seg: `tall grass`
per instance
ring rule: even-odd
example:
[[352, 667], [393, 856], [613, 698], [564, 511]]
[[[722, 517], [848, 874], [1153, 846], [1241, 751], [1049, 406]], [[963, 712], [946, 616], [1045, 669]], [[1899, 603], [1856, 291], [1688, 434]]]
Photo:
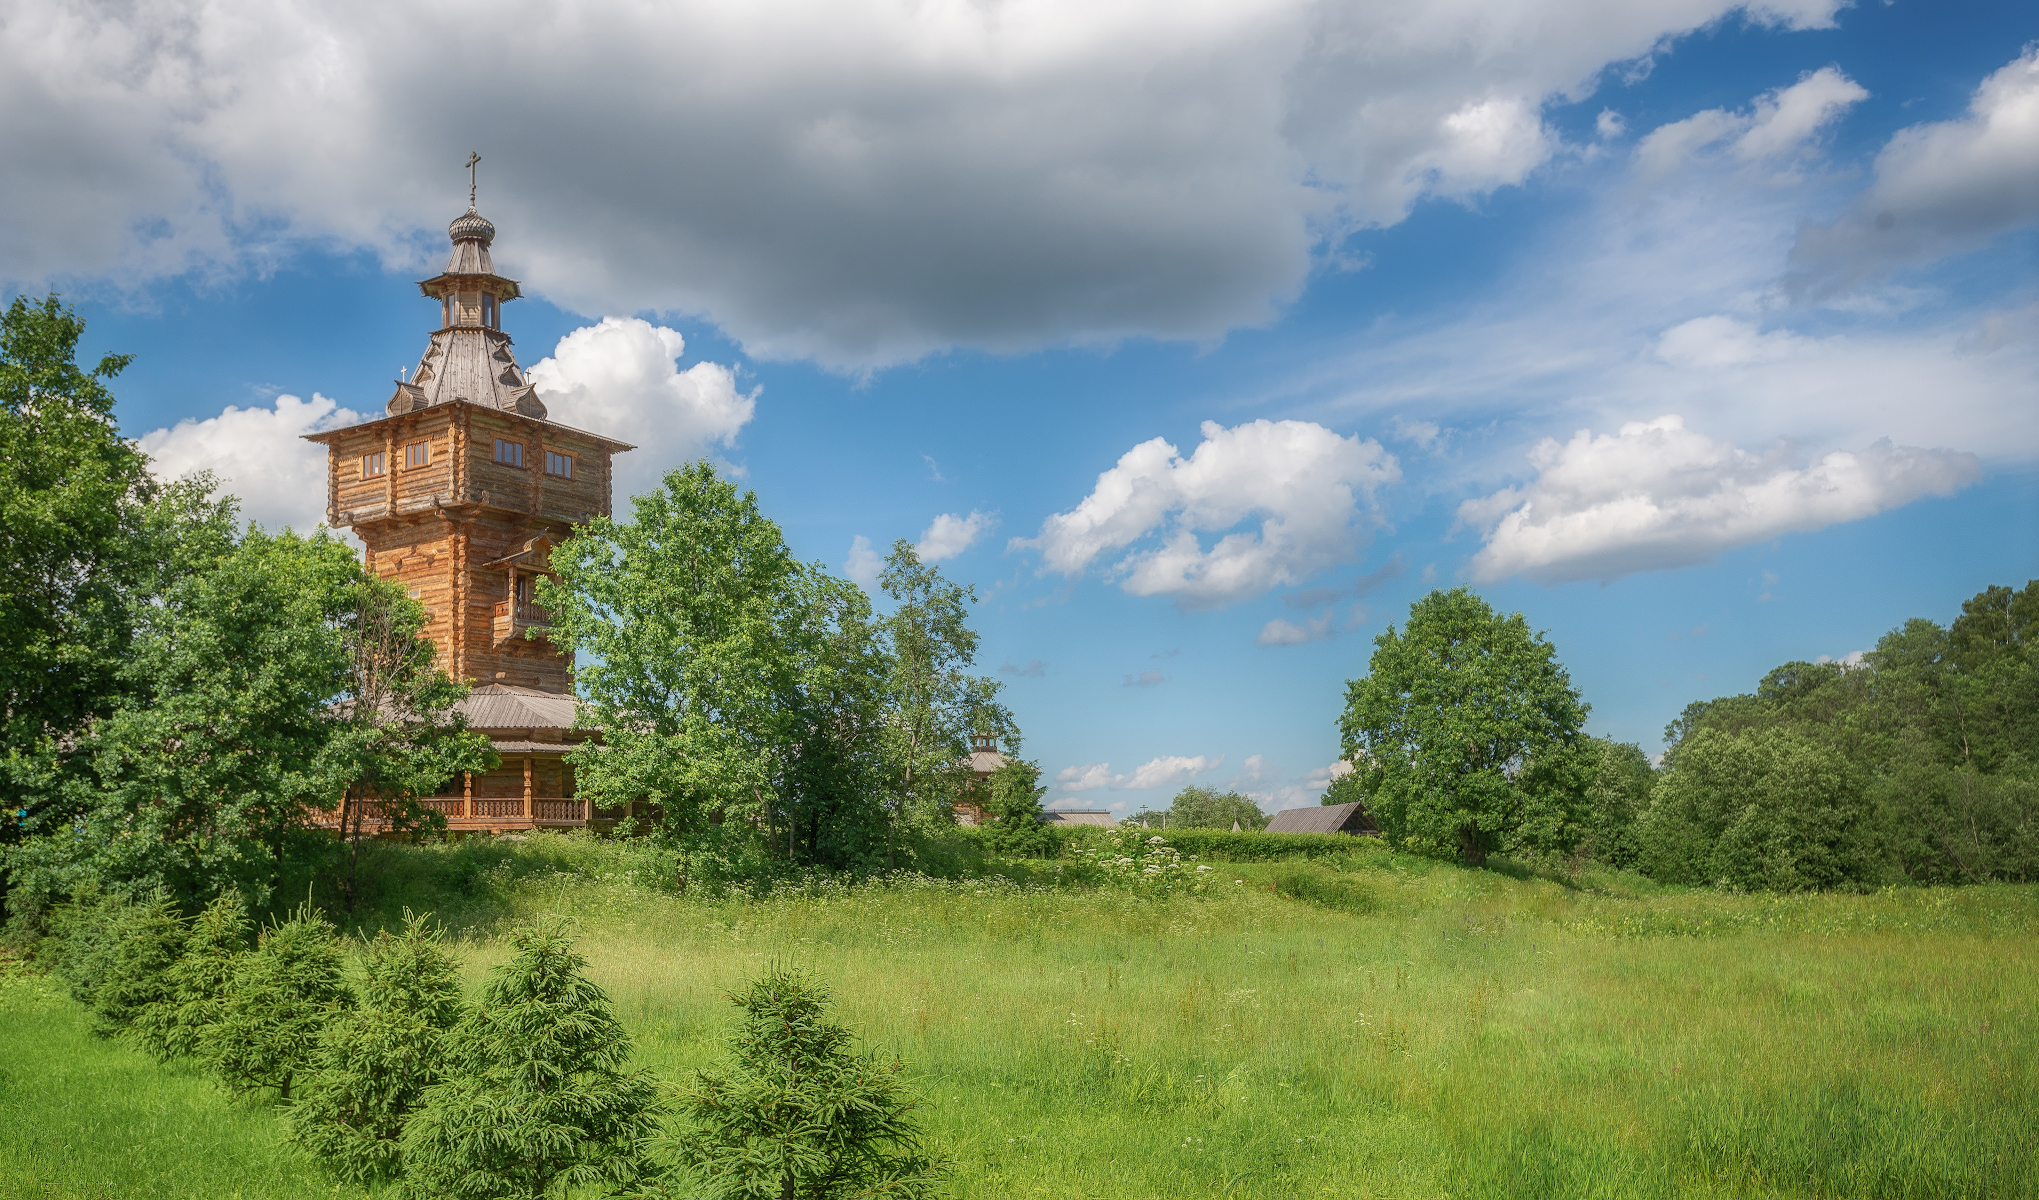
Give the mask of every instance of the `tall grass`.
[[[1612, 877], [1588, 888], [1377, 853], [1315, 862], [1227, 864], [1210, 896], [1152, 899], [991, 879], [789, 887], [762, 901], [677, 896], [628, 846], [536, 836], [464, 875], [440, 869], [477, 849], [392, 850], [377, 864], [451, 897], [472, 976], [506, 957], [501, 930], [538, 914], [566, 913], [635, 1036], [641, 1062], [674, 1080], [713, 1060], [732, 1013], [723, 995], [771, 961], [814, 967], [837, 989], [844, 1017], [913, 1068], [932, 1132], [957, 1161], [959, 1197], [2034, 1196], [2033, 1129], [2039, 1125], [2039, 888], [2002, 886], [1845, 896], [1753, 897], [1671, 892]], [[51, 1007], [31, 1025], [9, 1013], [0, 1031], [3, 1052], [53, 1019]], [[14, 1119], [36, 1120], [35, 1102], [15, 1100]]]

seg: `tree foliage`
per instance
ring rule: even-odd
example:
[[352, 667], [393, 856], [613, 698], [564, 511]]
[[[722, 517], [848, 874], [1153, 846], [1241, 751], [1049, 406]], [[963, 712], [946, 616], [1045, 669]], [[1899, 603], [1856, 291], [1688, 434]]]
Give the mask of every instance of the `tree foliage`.
[[405, 1124], [429, 1087], [441, 1081], [445, 1035], [464, 1013], [457, 963], [439, 944], [439, 934], [429, 921], [406, 910], [403, 931], [393, 936], [385, 929], [368, 948], [360, 1004], [330, 1023], [321, 1034], [313, 1068], [289, 1114], [291, 1140], [342, 1180], [362, 1185], [393, 1180], [402, 1175], [401, 1140]]
[[617, 803], [637, 799], [655, 814], [658, 832], [716, 870], [769, 869], [772, 864], [856, 868], [896, 859], [901, 836], [919, 824], [950, 820], [949, 806], [967, 772], [968, 735], [980, 730], [1012, 738], [1011, 717], [995, 702], [996, 684], [966, 674], [976, 643], [967, 623], [969, 594], [919, 562], [902, 542], [883, 576], [894, 612], [879, 620], [862, 590], [792, 556], [777, 525], [761, 513], [754, 493], [740, 492], [703, 461], [668, 473], [659, 489], [633, 498], [629, 524], [598, 517], [552, 553], [555, 580], [540, 581], [540, 600], [553, 615], [553, 638], [585, 657], [576, 679], [604, 733], [604, 747], [587, 746], [573, 755], [582, 793]]
[[1468, 589], [1436, 590], [1414, 604], [1402, 632], [1391, 626], [1376, 639], [1367, 675], [1351, 682], [1341, 727], [1345, 757], [1354, 764], [1383, 833], [1396, 842], [1454, 854], [1475, 865], [1524, 832], [1560, 841], [1576, 823], [1577, 795], [1526, 769], [1536, 758], [1567, 754], [1577, 741], [1587, 710], [1546, 638], [1532, 632], [1520, 613], [1502, 618]]
[[189, 923], [179, 956], [166, 972], [164, 995], [138, 1013], [133, 1028], [137, 1042], [162, 1059], [201, 1056], [212, 1031], [223, 1018], [226, 997], [246, 956], [252, 928], [244, 902], [237, 892], [227, 892], [216, 898]]
[[230, 1089], [238, 1093], [274, 1088], [281, 1100], [290, 1101], [293, 1084], [312, 1064], [322, 1030], [351, 1006], [353, 998], [344, 980], [344, 959], [333, 925], [306, 904], [289, 918], [263, 930], [255, 951], [240, 958], [220, 1004], [218, 1021], [205, 1028], [201, 1049], [211, 1068]]
[[1039, 783], [1041, 772], [1037, 763], [1009, 757], [1004, 764], [990, 774], [983, 784], [986, 811], [992, 819], [988, 832], [993, 845], [1006, 854], [1025, 856], [1050, 856], [1059, 847], [1054, 832], [1044, 823], [1042, 799], [1049, 789]]
[[1666, 879], [1754, 888], [1872, 887], [1902, 882], [1944, 883], [2039, 877], [2039, 640], [2039, 580], [2019, 590], [1994, 585], [1967, 601], [1950, 628], [1916, 618], [1887, 633], [1858, 663], [1785, 663], [1767, 674], [1752, 693], [1692, 703], [1666, 728], [1666, 768], [1634, 833], [1642, 869]]
[[510, 939], [516, 955], [492, 973], [480, 1001], [445, 1038], [445, 1079], [428, 1090], [405, 1130], [401, 1150], [407, 1184], [418, 1194], [455, 1200], [524, 1200], [586, 1188], [602, 1195], [638, 1183], [645, 1174], [640, 1144], [653, 1133], [659, 1109], [655, 1089], [648, 1077], [623, 1071], [632, 1047], [604, 992], [584, 976], [585, 961], [561, 927], [519, 929]]
[[668, 1142], [704, 1200], [845, 1200], [855, 1197], [896, 1197], [903, 1200], [937, 1195], [946, 1166], [928, 1150], [913, 1113], [917, 1103], [903, 1084], [904, 1064], [857, 1051], [849, 1029], [827, 1018], [829, 992], [812, 974], [773, 967], [731, 998], [742, 1013], [728, 1040], [728, 1060], [717, 1069], [698, 1072], [679, 1105], [687, 1127]]
[[1251, 798], [1236, 791], [1222, 791], [1212, 788], [1192, 785], [1183, 789], [1174, 797], [1169, 809], [1168, 829], [1231, 829], [1235, 823], [1243, 833], [1263, 830], [1271, 819]]

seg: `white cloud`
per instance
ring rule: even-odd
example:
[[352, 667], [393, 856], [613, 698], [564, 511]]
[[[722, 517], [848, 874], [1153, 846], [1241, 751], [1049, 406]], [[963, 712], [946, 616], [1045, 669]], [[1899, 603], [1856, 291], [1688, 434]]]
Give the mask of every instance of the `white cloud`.
[[1723, 315], [1713, 315], [1687, 321], [1669, 330], [1658, 340], [1657, 354], [1664, 361], [1678, 367], [1720, 368], [1778, 361], [1789, 357], [1804, 345], [1804, 340], [1784, 331], [1763, 333], [1747, 322]]
[[[1314, 806], [1319, 804], [1325, 791], [1334, 779], [1351, 772], [1351, 765], [1343, 760], [1313, 770], [1287, 783], [1280, 783], [1281, 771], [1278, 767], [1261, 779], [1254, 780], [1260, 790], [1246, 790], [1246, 794], [1265, 812], [1271, 813], [1289, 808]], [[1242, 771], [1241, 781], [1247, 777]]]
[[1230, 782], [1230, 786], [1244, 791], [1280, 779], [1283, 773], [1283, 767], [1269, 762], [1264, 755], [1254, 754], [1246, 758], [1239, 773]]
[[745, 4], [587, 0], [569, 10], [538, 0], [160, 0], [140, 5], [19, 4], [0, 43], [1, 279], [101, 274], [126, 280], [262, 264], [303, 244], [364, 246], [403, 264], [458, 210], [459, 160], [471, 145], [484, 153], [482, 208], [504, 230], [498, 258], [535, 293], [579, 311], [704, 313], [760, 357], [809, 357], [851, 369], [904, 361], [953, 344], [999, 350], [1142, 335], [1200, 338], [1271, 318], [1304, 284], [1316, 255], [1353, 228], [1398, 222], [1424, 196], [1471, 197], [1524, 180], [1558, 145], [1541, 112], [1591, 93], [1604, 70], [1735, 12], [1793, 27], [1828, 25], [1841, 0], [1670, 0], [1644, 5], [1585, 0], [1398, 0], [1362, 5], [1306, 0], [977, 3], [972, 0], [759, 0]]
[[1269, 620], [1256, 637], [1256, 644], [1265, 647], [1283, 646], [1305, 644], [1334, 637], [1337, 631], [1334, 616], [1328, 609], [1300, 625], [1281, 618]]
[[[1173, 596], [1186, 609], [1217, 608], [1280, 586], [1297, 584], [1355, 557], [1377, 523], [1372, 500], [1377, 489], [1401, 478], [1397, 460], [1373, 440], [1341, 436], [1313, 422], [1260, 420], [1227, 429], [1212, 421], [1202, 424], [1203, 441], [1186, 460], [1167, 440], [1156, 438], [1130, 449], [1074, 510], [1050, 516], [1033, 539], [1014, 538], [1011, 547], [1039, 549], [1048, 567], [1064, 574], [1079, 574], [1101, 556], [1123, 550], [1154, 534], [1154, 542], [1119, 559], [1108, 571], [1129, 594]], [[1207, 550], [1198, 535], [1220, 535]], [[1237, 528], [1257, 517], [1255, 528]]]
[[869, 592], [875, 592], [884, 564], [883, 558], [877, 553], [868, 537], [857, 534], [853, 539], [848, 555], [842, 567], [845, 576]]
[[1793, 287], [1800, 293], [1831, 294], [1868, 280], [1895, 266], [1920, 262], [1976, 247], [1999, 233], [2039, 220], [2039, 90], [2039, 45], [1983, 80], [1962, 118], [1904, 128], [1891, 138], [1875, 161], [1875, 181], [1847, 215], [1830, 224], [1805, 227], [1792, 251]]
[[1486, 545], [1472, 558], [1472, 576], [1483, 583], [1517, 575], [1548, 582], [1588, 579], [1607, 581], [1629, 573], [1704, 563], [1724, 550], [1866, 517], [1929, 495], [1947, 495], [1979, 477], [1979, 461], [1971, 454], [1876, 444], [1856, 453], [1834, 452], [1809, 465], [1795, 465], [1785, 446], [1757, 455], [1686, 429], [1676, 415], [1623, 425], [1618, 434], [1597, 436], [1583, 429], [1565, 444], [1546, 438], [1531, 452], [1535, 481], [1460, 505], [1460, 519], [1486, 531]]
[[1000, 666], [1000, 673], [1025, 678], [1037, 678], [1044, 677], [1046, 673], [1045, 663], [1039, 659], [1031, 660], [1023, 665], [1015, 664], [1009, 659]]
[[222, 481], [222, 490], [240, 497], [243, 516], [274, 530], [287, 526], [306, 533], [325, 522], [327, 448], [301, 440], [304, 435], [358, 423], [364, 417], [317, 393], [308, 402], [292, 395], [278, 395], [272, 408], [227, 406], [217, 417], [187, 420], [143, 434], [139, 447], [150, 456], [152, 474], [170, 481], [200, 470], [212, 470]]
[[1108, 761], [1077, 766], [1066, 767], [1057, 773], [1056, 780], [1057, 786], [1068, 792], [1080, 792], [1100, 789], [1109, 786], [1112, 778]]
[[676, 331], [636, 318], [605, 317], [597, 324], [576, 329], [560, 339], [552, 355], [531, 366], [529, 373], [555, 422], [629, 439], [638, 447], [615, 459], [615, 489], [619, 510], [628, 496], [653, 489], [668, 470], [718, 447], [729, 448], [754, 413], [759, 388], [739, 392], [732, 369], [707, 361], [680, 371], [676, 360], [684, 353], [684, 338]]
[[1065, 767], [1056, 774], [1055, 783], [1062, 791], [1074, 793], [1108, 788], [1112, 790], [1138, 790], [1186, 784], [1198, 776], [1219, 769], [1226, 759], [1221, 755], [1214, 758], [1199, 756], [1157, 756], [1129, 773], [1112, 774], [1109, 761]]
[[972, 510], [966, 518], [947, 513], [938, 515], [922, 534], [915, 548], [918, 555], [925, 561], [937, 562], [953, 558], [965, 551], [996, 523], [996, 517]]
[[1635, 155], [1646, 177], [1660, 177], [1674, 170], [1702, 150], [1725, 142], [1732, 157], [1748, 163], [1784, 157], [1802, 149], [1829, 123], [1869, 93], [1836, 69], [1828, 67], [1804, 74], [1796, 84], [1758, 96], [1748, 113], [1732, 113], [1722, 109], [1705, 110], [1685, 119], [1658, 127], [1640, 141]]
[[1216, 769], [1224, 763], [1224, 755], [1213, 758], [1199, 756], [1161, 756], [1150, 760], [1128, 774], [1114, 776], [1109, 786], [1114, 790], [1138, 790], [1187, 784], [1197, 776]]
[[1620, 137], [1626, 130], [1626, 121], [1619, 112], [1611, 109], [1604, 109], [1596, 119], [1596, 135], [1604, 140]]
[[1164, 673], [1157, 669], [1149, 669], [1136, 674], [1126, 674], [1124, 686], [1141, 688], [1157, 686], [1166, 681]]

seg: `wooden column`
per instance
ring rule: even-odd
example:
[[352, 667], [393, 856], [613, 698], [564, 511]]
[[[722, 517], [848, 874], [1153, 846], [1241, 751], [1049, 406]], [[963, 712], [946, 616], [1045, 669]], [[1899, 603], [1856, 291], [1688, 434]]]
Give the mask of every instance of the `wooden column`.
[[471, 772], [463, 772], [463, 798], [462, 815], [470, 818], [474, 815], [473, 808], [473, 781]]
[[534, 771], [534, 761], [532, 756], [526, 754], [523, 765], [524, 777], [523, 800], [523, 815], [527, 820], [533, 817]]

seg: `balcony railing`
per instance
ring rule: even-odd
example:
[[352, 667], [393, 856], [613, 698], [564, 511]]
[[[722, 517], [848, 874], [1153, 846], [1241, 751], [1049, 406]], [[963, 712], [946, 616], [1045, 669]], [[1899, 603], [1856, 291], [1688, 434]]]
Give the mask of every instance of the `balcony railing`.
[[541, 606], [528, 601], [502, 601], [494, 605], [494, 637], [498, 645], [520, 637], [526, 629], [546, 629], [550, 627], [549, 615]]

